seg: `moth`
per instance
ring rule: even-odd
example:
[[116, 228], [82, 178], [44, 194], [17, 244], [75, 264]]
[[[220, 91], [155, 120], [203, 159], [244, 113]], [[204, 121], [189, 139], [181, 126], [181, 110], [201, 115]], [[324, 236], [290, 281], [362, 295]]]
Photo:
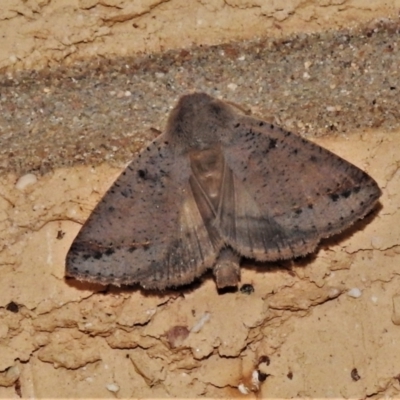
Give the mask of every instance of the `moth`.
[[381, 191], [375, 181], [362, 170], [327, 150], [297, 135], [266, 122], [241, 113], [229, 104], [203, 93], [195, 93], [182, 96], [168, 118], [166, 130], [134, 158], [97, 205], [72, 244], [66, 259], [66, 274], [77, 279], [106, 284], [140, 284], [143, 288], [160, 289], [188, 284], [209, 269], [213, 270], [218, 288], [235, 287], [240, 280], [240, 259], [244, 257], [260, 261], [285, 260], [307, 255], [315, 250], [320, 240], [341, 232], [370, 212], [378, 201]]

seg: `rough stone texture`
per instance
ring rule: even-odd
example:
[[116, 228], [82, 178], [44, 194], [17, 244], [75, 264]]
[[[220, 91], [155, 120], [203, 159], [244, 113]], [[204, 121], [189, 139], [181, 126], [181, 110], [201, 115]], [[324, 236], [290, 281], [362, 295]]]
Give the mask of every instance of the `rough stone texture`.
[[95, 58], [69, 66], [62, 65], [42, 70], [0, 75], [1, 94], [0, 103], [0, 170], [15, 171], [19, 176], [34, 172], [44, 173], [59, 168], [78, 164], [99, 165], [105, 161], [120, 168], [148, 141], [154, 138], [163, 127], [170, 110], [182, 94], [193, 91], [205, 91], [212, 95], [237, 104], [247, 110], [288, 130], [315, 136], [349, 133], [370, 128], [392, 130], [400, 128], [400, 113], [398, 105], [399, 73], [400, 23], [396, 20], [383, 22], [376, 21], [351, 30], [323, 32], [311, 35], [300, 34], [282, 39], [264, 39], [209, 47], [197, 46], [187, 50], [172, 50], [159, 55], [107, 59]]
[[398, 0], [384, 1], [354, 0], [288, 0], [284, 2], [269, 0], [204, 0], [188, 2], [187, 0], [49, 0], [2, 0], [0, 7], [0, 68], [35, 68], [64, 61], [71, 62], [75, 60], [99, 55], [104, 56], [122, 56], [138, 52], [151, 53], [173, 48], [189, 47], [193, 44], [215, 44], [238, 39], [246, 39], [258, 36], [284, 36], [289, 33], [301, 31], [308, 32], [346, 26], [378, 17], [396, 16], [400, 4]]
[[[288, 61], [286, 79], [274, 79], [285, 64], [276, 65], [263, 90], [253, 62], [240, 70], [221, 67], [216, 58], [199, 81], [188, 64], [166, 64], [157, 84], [154, 66], [148, 78], [139, 73], [142, 97], [130, 97], [138, 86], [120, 85], [126, 77], [123, 68], [112, 67], [111, 77], [87, 98], [85, 90], [99, 73], [111, 71], [99, 61], [84, 65], [82, 80], [89, 85], [76, 88], [76, 69], [60, 69], [71, 73], [69, 80], [53, 68], [40, 74], [11, 71], [1, 79], [3, 104], [0, 127], [1, 174], [0, 181], [0, 398], [37, 397], [123, 398], [134, 397], [240, 397], [239, 386], [252, 392], [247, 397], [319, 397], [376, 398], [400, 396], [398, 338], [399, 334], [400, 196], [400, 130], [398, 124], [399, 59], [397, 22], [370, 25], [370, 37], [365, 27], [353, 31], [350, 42], [338, 43], [350, 33], [321, 34], [334, 53], [332, 78], [307, 62], [321, 59], [321, 37], [297, 38], [278, 42], [275, 58]], [[119, 172], [128, 155], [157, 134], [149, 130], [137, 138], [133, 129], [162, 127], [163, 119], [174, 99], [188, 89], [205, 90], [223, 96], [295, 131], [321, 134], [314, 140], [366, 170], [376, 179], [383, 190], [381, 209], [339, 237], [323, 242], [317, 255], [288, 263], [255, 266], [249, 261], [242, 270], [242, 282], [254, 285], [254, 294], [237, 293], [217, 294], [211, 275], [184, 290], [150, 293], [134, 288], [108, 288], [64, 279], [64, 257], [81, 224]], [[1, 2], [0, 29], [7, 33], [7, 46], [0, 46], [2, 67], [11, 68], [10, 59], [17, 68], [49, 64], [49, 60], [63, 60], [75, 45], [74, 56], [131, 53], [133, 49], [151, 51], [198, 42], [217, 43], [239, 37], [243, 30], [233, 22], [258, 12], [259, 23], [247, 24], [244, 33], [250, 37], [259, 34], [283, 35], [303, 29], [308, 21], [307, 29], [347, 26], [354, 20], [390, 14], [397, 4], [355, 1], [285, 2], [288, 8], [269, 13], [268, 6], [279, 3], [258, 1], [192, 2], [211, 17], [201, 30], [185, 31], [167, 29], [168, 21], [177, 20], [176, 10], [190, 11], [174, 2], [141, 2], [141, 8], [133, 8], [131, 2], [85, 0], [80, 2], [42, 1]], [[238, 43], [225, 48], [225, 54], [233, 54], [231, 66], [254, 59]], [[82, 152], [66, 150], [68, 137], [83, 127], [95, 126], [99, 135], [110, 133], [99, 140], [84, 129], [70, 139], [72, 144], [79, 135]], [[51, 98], [55, 111], [42, 106], [43, 96], [57, 79], [60, 83], [58, 102]], [[124, 123], [132, 127], [124, 141], [112, 139], [114, 130]], [[171, 344], [171, 329], [186, 327], [188, 336]], [[114, 99], [103, 111], [91, 112], [89, 99], [96, 104], [106, 103], [107, 98]], [[337, 96], [323, 89], [322, 81], [340, 84]], [[77, 116], [75, 128], [68, 130], [59, 121]], [[109, 160], [128, 146], [132, 146], [111, 167]], [[35, 173], [37, 180], [25, 177], [23, 186], [16, 184], [25, 173]], [[253, 80], [240, 82], [241, 72], [248, 70]], [[51, 156], [59, 146], [60, 155], [47, 157], [44, 146], [47, 140]], [[22, 121], [29, 127], [29, 115], [36, 124], [27, 135]], [[172, 82], [169, 98], [158, 90]], [[136, 37], [129, 33], [144, 26], [146, 31]], [[6, 105], [14, 108], [4, 123]], [[172, 70], [173, 81], [161, 81]], [[197, 21], [207, 21], [198, 10]], [[166, 42], [173, 34], [181, 40]], [[48, 118], [34, 119], [42, 113], [41, 108]], [[369, 97], [381, 87], [377, 98]], [[103, 27], [116, 33], [108, 36]], [[207, 61], [211, 50], [204, 48]], [[160, 65], [171, 56], [159, 59]]]

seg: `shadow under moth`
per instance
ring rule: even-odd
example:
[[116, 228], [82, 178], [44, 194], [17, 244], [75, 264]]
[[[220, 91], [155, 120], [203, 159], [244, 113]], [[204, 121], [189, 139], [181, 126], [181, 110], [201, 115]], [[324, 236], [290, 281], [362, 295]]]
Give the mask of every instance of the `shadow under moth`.
[[218, 288], [237, 286], [240, 279], [240, 258], [244, 257], [260, 261], [284, 260], [307, 255], [315, 250], [320, 240], [341, 232], [373, 209], [381, 193], [377, 183], [363, 171], [329, 151], [292, 133], [266, 122], [240, 113], [230, 105], [201, 92], [182, 96], [170, 115], [165, 132], [140, 152], [126, 168], [97, 205], [72, 244], [66, 259], [66, 274], [81, 280], [117, 285], [137, 283], [147, 289], [162, 289], [190, 283], [212, 267]]

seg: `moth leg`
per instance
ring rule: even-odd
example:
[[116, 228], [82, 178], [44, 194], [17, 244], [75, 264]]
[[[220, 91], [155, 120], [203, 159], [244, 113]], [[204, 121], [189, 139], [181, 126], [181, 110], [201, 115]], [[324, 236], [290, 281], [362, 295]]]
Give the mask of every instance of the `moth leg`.
[[225, 247], [221, 250], [213, 270], [215, 276], [218, 289], [221, 289], [227, 287], [236, 287], [240, 280], [240, 255], [233, 251], [233, 249], [229, 247]]

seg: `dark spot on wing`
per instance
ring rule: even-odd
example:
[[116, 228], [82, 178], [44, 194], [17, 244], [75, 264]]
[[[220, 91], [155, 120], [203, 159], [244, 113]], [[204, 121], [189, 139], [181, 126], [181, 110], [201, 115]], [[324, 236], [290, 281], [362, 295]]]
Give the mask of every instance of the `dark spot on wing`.
[[95, 253], [93, 255], [94, 258], [98, 260], [101, 259], [103, 254], [99, 251], [95, 251]]
[[333, 202], [335, 202], [339, 199], [339, 195], [335, 193], [331, 193], [333, 194], [330, 194], [330, 197]]
[[350, 196], [351, 192], [351, 190], [347, 190], [341, 193], [341, 195], [342, 197], [347, 198]]
[[130, 196], [129, 195], [127, 191], [128, 190], [121, 190], [120, 194], [124, 197], [126, 198]]
[[115, 253], [115, 250], [112, 248], [108, 248], [105, 252], [104, 254], [108, 256], [109, 256]]
[[276, 146], [277, 144], [277, 139], [270, 139], [268, 148], [271, 149], [278, 147]]
[[138, 174], [139, 178], [144, 179], [146, 179], [147, 171], [140, 169], [139, 171], [138, 169]]

